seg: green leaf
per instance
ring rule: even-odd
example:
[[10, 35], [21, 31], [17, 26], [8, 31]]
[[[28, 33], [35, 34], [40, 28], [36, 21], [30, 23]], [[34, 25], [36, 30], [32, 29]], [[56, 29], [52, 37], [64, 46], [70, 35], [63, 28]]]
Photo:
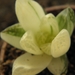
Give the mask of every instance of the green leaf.
[[58, 27], [58, 23], [55, 16], [54, 15], [50, 13], [50, 14], [45, 15], [42, 19], [41, 24], [40, 26], [42, 31], [50, 33], [51, 37], [52, 35], [55, 36], [57, 35], [59, 31]]
[[41, 19], [45, 14], [42, 8], [38, 3], [33, 0], [16, 0], [16, 7], [15, 5], [16, 10], [16, 14], [20, 23], [22, 26], [26, 31], [29, 30], [33, 31], [34, 32], [38, 31], [40, 29], [40, 25]]
[[51, 55], [51, 43], [47, 43], [45, 44], [40, 47], [43, 52], [49, 55]]
[[56, 17], [57, 21], [58, 21], [59, 29], [59, 30], [66, 29], [67, 29], [70, 35], [72, 35], [72, 33], [74, 29], [75, 17], [74, 11], [69, 7], [65, 9], [59, 13]]
[[49, 64], [51, 62], [52, 58], [52, 56], [49, 56], [45, 54], [41, 55], [34, 55], [27, 53], [24, 54], [19, 57], [14, 61], [13, 68], [12, 75], [33, 75], [38, 73], [45, 69]]
[[66, 55], [64, 55], [58, 58], [53, 58], [48, 67], [49, 71], [54, 75], [66, 75], [68, 66], [68, 60]]
[[7, 42], [8, 43], [17, 48], [22, 49], [19, 43], [22, 36], [25, 32], [25, 31], [19, 24], [15, 24], [7, 28], [1, 32], [1, 38]]
[[40, 49], [37, 43], [34, 35], [31, 31], [27, 31], [22, 37], [20, 41], [20, 44], [23, 49], [28, 52], [34, 54], [38, 55], [43, 53]]
[[58, 33], [59, 31], [58, 24], [56, 19], [54, 15], [50, 13], [50, 14], [45, 15], [42, 19], [41, 22], [40, 26], [40, 30], [35, 34], [36, 40], [39, 46], [42, 47], [40, 46], [46, 43], [50, 43]]
[[52, 56], [56, 58], [61, 56], [65, 54], [69, 49], [71, 41], [70, 40], [70, 36], [67, 30], [66, 29], [62, 29], [64, 30], [61, 30], [57, 36], [52, 40], [51, 47], [51, 52]]

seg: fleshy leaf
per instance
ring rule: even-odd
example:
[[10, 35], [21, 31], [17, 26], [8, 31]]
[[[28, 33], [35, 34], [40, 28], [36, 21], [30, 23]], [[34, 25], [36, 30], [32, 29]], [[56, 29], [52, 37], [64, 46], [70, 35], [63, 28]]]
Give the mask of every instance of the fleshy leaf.
[[58, 35], [54, 38], [51, 44], [51, 52], [52, 56], [56, 58], [57, 57], [59, 57], [63, 55], [69, 50], [70, 44], [70, 37], [68, 31], [65, 29], [64, 29], [60, 31]]
[[27, 31], [22, 37], [20, 41], [20, 44], [23, 49], [28, 52], [34, 54], [38, 55], [43, 53], [40, 49], [37, 43], [34, 35], [31, 31]]
[[19, 57], [14, 61], [13, 68], [12, 75], [22, 75], [20, 74], [25, 75], [33, 75], [38, 73], [45, 69], [49, 64], [51, 62], [52, 58], [52, 56], [49, 56], [45, 54], [41, 55], [34, 55], [27, 53], [24, 54]]
[[53, 39], [58, 33], [59, 32], [58, 25], [57, 21], [54, 15], [52, 14], [48, 14], [44, 16], [41, 21], [40, 29], [35, 36], [36, 36], [36, 39], [40, 47], [42, 44], [43, 44], [51, 42]]
[[40, 25], [42, 33], [43, 32], [49, 34], [47, 37], [46, 42], [48, 42], [48, 43], [52, 41], [53, 39], [58, 33], [59, 32], [58, 23], [55, 16], [54, 15], [50, 13], [51, 14], [48, 14], [42, 18], [41, 25]]
[[[40, 48], [41, 46], [41, 45], [46, 43], [46, 40], [50, 39], [47, 37], [49, 37], [49, 33], [47, 32], [40, 31], [35, 34], [36, 40]], [[48, 40], [48, 42], [49, 42], [49, 41]]]
[[47, 43], [45, 44], [40, 47], [43, 52], [49, 55], [51, 55], [51, 43]]
[[15, 24], [7, 28], [1, 32], [1, 38], [7, 42], [8, 43], [17, 48], [22, 49], [19, 43], [22, 36], [25, 32], [25, 31], [19, 24]]
[[66, 75], [68, 66], [68, 60], [66, 55], [64, 55], [58, 58], [53, 58], [48, 67], [49, 71], [54, 75]]
[[16, 14], [20, 23], [22, 26], [26, 31], [29, 30], [33, 31], [34, 32], [38, 31], [40, 28], [40, 23], [41, 19], [45, 14], [41, 6], [36, 2], [32, 0], [16, 0]]
[[70, 7], [65, 9], [57, 15], [56, 18], [58, 22], [60, 32], [62, 29], [67, 29], [70, 35], [72, 35], [73, 29], [74, 31], [75, 19], [75, 15], [73, 10], [70, 8]]

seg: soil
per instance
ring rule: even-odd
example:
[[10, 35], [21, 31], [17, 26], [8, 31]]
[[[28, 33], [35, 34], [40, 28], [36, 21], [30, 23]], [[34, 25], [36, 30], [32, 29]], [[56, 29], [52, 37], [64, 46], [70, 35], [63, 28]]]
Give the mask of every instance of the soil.
[[[0, 75], [11, 75], [12, 73], [12, 67], [13, 63], [16, 58], [24, 53], [25, 53], [25, 52], [16, 48], [15, 48], [7, 43], [1, 39], [0, 40]], [[7, 27], [13, 24], [18, 22], [17, 18], [15, 14], [15, 8], [14, 10], [15, 6], [14, 8], [15, 4], [15, 0], [0, 0], [0, 31], [1, 31]], [[59, 1], [61, 0], [35, 0], [40, 3], [45, 10], [45, 12], [46, 10], [48, 14], [50, 11], [49, 11], [50, 9], [52, 14], [53, 13], [55, 15], [59, 14], [57, 13], [59, 12], [64, 8], [61, 9], [60, 7], [61, 10], [57, 11], [59, 9], [52, 7], [54, 8], [49, 9], [48, 7], [56, 6], [56, 5], [71, 4], [75, 4], [75, 0], [67, 0], [69, 1], [66, 0], [62, 1], [64, 0]], [[67, 51], [67, 55], [69, 62], [68, 71], [66, 75], [75, 75], [75, 29], [71, 37], [71, 46], [68, 52]], [[48, 70], [47, 68], [40, 73], [37, 75], [52, 75]], [[75, 7], [74, 5], [74, 7], [72, 6], [74, 9]], [[54, 9], [55, 11], [53, 11]]]

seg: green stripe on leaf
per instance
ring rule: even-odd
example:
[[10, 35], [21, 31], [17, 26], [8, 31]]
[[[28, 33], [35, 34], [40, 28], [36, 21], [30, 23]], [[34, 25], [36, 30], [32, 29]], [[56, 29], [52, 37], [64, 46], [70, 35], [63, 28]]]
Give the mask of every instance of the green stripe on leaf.
[[56, 17], [56, 18], [58, 22], [60, 32], [62, 29], [67, 29], [70, 35], [72, 35], [72, 33], [74, 29], [75, 17], [74, 11], [69, 7], [65, 9], [59, 13]]
[[19, 24], [15, 24], [15, 25], [9, 27], [4, 30], [3, 33], [4, 33], [14, 36], [22, 37], [22, 36], [25, 32], [25, 31]]

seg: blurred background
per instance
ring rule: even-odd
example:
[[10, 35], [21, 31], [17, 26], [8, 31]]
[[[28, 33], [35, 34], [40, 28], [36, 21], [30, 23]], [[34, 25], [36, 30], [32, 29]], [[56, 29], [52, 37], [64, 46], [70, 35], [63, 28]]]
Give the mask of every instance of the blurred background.
[[[0, 31], [1, 31], [6, 28], [6, 27], [15, 23], [18, 22], [15, 14], [15, 1], [17, 0], [0, 0]], [[41, 5], [43, 5], [41, 6], [45, 9], [48, 7], [50, 7], [58, 5], [72, 4], [74, 5], [75, 4], [75, 0], [34, 0], [36, 1]]]

